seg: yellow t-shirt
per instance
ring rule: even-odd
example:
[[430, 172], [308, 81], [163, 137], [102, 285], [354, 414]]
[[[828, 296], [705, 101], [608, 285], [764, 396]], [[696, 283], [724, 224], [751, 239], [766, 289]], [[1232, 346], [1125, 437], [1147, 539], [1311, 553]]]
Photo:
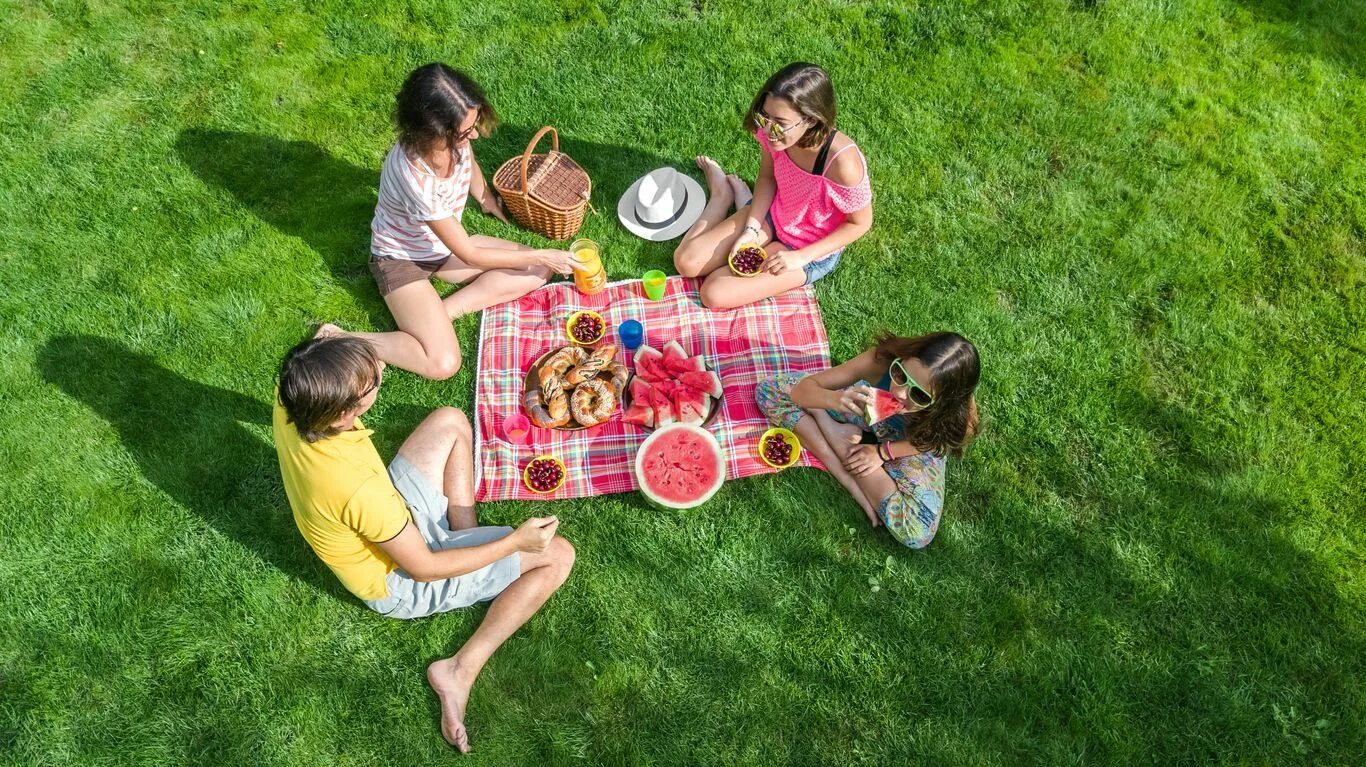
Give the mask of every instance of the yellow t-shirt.
[[277, 398], [273, 414], [274, 439], [284, 484], [297, 527], [318, 556], [330, 567], [346, 588], [363, 600], [378, 600], [387, 596], [386, 576], [397, 566], [376, 543], [390, 540], [401, 532], [411, 517], [404, 502], [392, 482], [370, 438], [372, 431], [364, 428], [358, 418], [354, 429], [310, 444], [302, 439]]

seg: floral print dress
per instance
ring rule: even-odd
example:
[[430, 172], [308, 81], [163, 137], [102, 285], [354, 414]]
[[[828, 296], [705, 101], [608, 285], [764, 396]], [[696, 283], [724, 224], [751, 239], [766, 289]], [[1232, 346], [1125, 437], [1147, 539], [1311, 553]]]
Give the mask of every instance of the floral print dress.
[[[878, 514], [889, 532], [901, 543], [911, 548], [922, 548], [930, 543], [937, 531], [942, 512], [945, 483], [945, 457], [929, 451], [884, 462], [883, 467], [895, 483], [896, 490], [884, 498], [878, 508]], [[756, 400], [771, 424], [792, 430], [806, 412], [792, 401], [790, 391], [805, 375], [782, 372], [772, 380], [759, 383], [756, 389]], [[874, 434], [879, 443], [905, 439], [906, 422], [903, 416], [898, 415], [875, 424], [867, 424], [863, 415], [827, 409], [828, 414], [836, 421], [857, 426]], [[876, 388], [889, 390], [890, 380], [885, 375]], [[860, 380], [853, 386], [866, 386], [868, 382]]]

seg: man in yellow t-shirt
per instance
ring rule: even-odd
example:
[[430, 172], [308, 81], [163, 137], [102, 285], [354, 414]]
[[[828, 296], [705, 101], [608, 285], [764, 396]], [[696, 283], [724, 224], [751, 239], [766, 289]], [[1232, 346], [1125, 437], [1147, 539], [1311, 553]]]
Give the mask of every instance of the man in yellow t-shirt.
[[557, 517], [531, 518], [517, 528], [477, 526], [473, 480], [473, 440], [469, 422], [460, 410], [438, 408], [415, 429], [386, 468], [359, 417], [373, 407], [385, 368], [367, 341], [324, 333], [291, 349], [282, 362], [273, 420], [274, 439], [288, 499], [298, 528], [315, 552], [353, 594], [382, 616], [416, 618], [493, 600], [482, 624], [454, 656], [431, 663], [426, 674], [441, 703], [443, 737], [463, 752], [470, 748], [463, 717], [470, 688], [491, 654], [541, 607], [568, 577], [576, 552], [557, 532]]

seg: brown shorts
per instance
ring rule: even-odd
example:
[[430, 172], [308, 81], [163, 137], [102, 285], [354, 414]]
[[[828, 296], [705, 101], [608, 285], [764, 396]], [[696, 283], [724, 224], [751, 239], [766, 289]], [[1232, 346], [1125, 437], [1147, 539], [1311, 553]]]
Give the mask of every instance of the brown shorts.
[[429, 280], [435, 273], [445, 267], [451, 257], [424, 261], [416, 261], [376, 256], [372, 254], [368, 264], [382, 296], [386, 296], [395, 290], [413, 282]]

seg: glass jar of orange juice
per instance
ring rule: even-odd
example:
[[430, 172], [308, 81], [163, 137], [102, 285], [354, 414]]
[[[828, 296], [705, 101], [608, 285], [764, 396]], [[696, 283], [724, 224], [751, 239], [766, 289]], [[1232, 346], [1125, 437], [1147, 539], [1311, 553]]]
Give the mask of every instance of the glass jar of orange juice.
[[604, 289], [607, 281], [604, 267], [601, 260], [598, 243], [588, 239], [577, 239], [569, 247], [574, 266], [574, 280], [579, 291], [585, 295], [593, 295]]

